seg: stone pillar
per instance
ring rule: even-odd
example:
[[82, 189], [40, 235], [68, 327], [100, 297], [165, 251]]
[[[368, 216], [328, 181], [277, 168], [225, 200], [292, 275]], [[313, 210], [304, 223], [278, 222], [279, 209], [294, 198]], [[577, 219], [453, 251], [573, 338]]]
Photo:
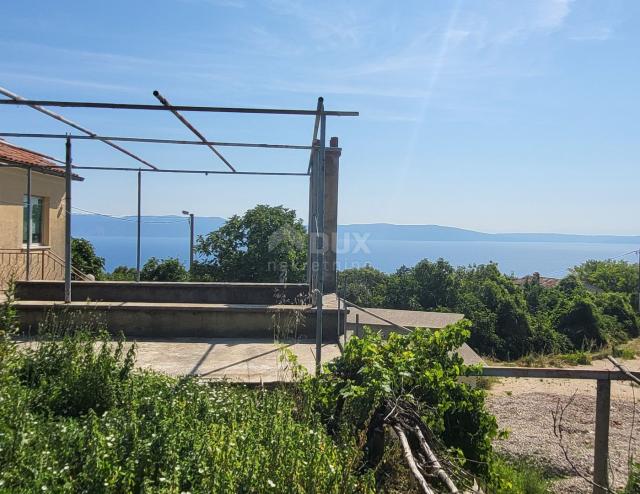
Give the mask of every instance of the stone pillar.
[[341, 153], [341, 149], [338, 145], [338, 138], [333, 136], [330, 140], [330, 144], [325, 153], [325, 190], [324, 194], [325, 204], [324, 224], [325, 234], [324, 269], [324, 293], [332, 293], [336, 292], [337, 284], [337, 236], [338, 214], [338, 196], [339, 160]]

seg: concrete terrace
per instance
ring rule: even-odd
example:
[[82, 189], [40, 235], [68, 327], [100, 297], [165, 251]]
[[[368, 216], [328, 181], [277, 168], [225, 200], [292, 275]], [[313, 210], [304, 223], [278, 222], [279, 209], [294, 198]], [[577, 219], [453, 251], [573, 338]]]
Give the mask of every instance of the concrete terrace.
[[[169, 340], [137, 340], [137, 365], [141, 368], [151, 369], [174, 375], [195, 375], [208, 379], [227, 379], [231, 381], [250, 382], [271, 382], [291, 379], [291, 373], [287, 371], [287, 363], [280, 360], [284, 349], [293, 353], [301, 364], [312, 374], [315, 366], [315, 341], [306, 339], [293, 341], [275, 342], [271, 339], [225, 338], [173, 338]], [[325, 363], [339, 356], [341, 351], [336, 343], [325, 343], [322, 348], [322, 361]]]
[[[291, 375], [282, 359], [284, 348], [293, 353], [301, 365], [312, 373], [315, 367], [316, 350], [315, 331], [316, 310], [306, 299], [309, 285], [301, 284], [206, 283], [106, 282], [73, 282], [73, 302], [64, 304], [64, 282], [48, 281], [19, 281], [16, 285], [18, 311], [25, 334], [34, 334], [46, 311], [58, 311], [63, 318], [71, 313], [93, 315], [106, 324], [111, 332], [122, 331], [129, 341], [137, 341], [137, 366], [176, 375], [196, 375], [209, 379], [226, 379], [245, 382], [270, 382], [290, 379]], [[386, 309], [366, 309], [371, 315], [350, 306], [344, 327], [349, 338], [355, 331], [357, 314], [360, 327], [366, 325], [385, 334], [398, 329], [371, 314], [411, 329], [418, 327], [438, 329], [462, 319], [462, 314], [440, 313]], [[340, 355], [338, 340], [344, 338], [341, 329], [346, 313], [344, 306], [339, 308], [335, 293], [323, 296], [323, 342], [321, 359], [324, 364]], [[469, 365], [481, 362], [480, 357], [464, 344], [458, 351]]]

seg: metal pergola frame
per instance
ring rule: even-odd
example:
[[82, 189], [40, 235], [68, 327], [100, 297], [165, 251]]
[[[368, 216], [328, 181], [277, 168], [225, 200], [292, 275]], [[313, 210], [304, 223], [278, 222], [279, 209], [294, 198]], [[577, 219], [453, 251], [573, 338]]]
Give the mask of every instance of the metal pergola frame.
[[[307, 276], [313, 304], [316, 308], [316, 372], [320, 370], [322, 335], [322, 300], [324, 281], [324, 206], [326, 139], [326, 117], [358, 116], [359, 112], [326, 110], [323, 98], [319, 96], [315, 110], [272, 108], [227, 107], [173, 105], [157, 91], [152, 92], [161, 104], [141, 104], [42, 100], [26, 99], [0, 86], [0, 93], [9, 99], [0, 99], [0, 105], [27, 106], [78, 130], [84, 135], [72, 134], [0, 132], [0, 136], [19, 138], [65, 139], [65, 161], [53, 159], [65, 165], [66, 200], [65, 205], [65, 303], [71, 303], [71, 223], [73, 170], [82, 170], [137, 172], [137, 281], [140, 275], [140, 242], [142, 173], [226, 174], [235, 175], [290, 176], [309, 177], [308, 266]], [[231, 142], [210, 141], [183, 116], [181, 112], [194, 112], [281, 115], [302, 115], [315, 116], [311, 145], [302, 145]], [[47, 107], [88, 108], [124, 110], [169, 111], [199, 140], [182, 140], [100, 135], [48, 109]], [[175, 168], [160, 168], [121, 146], [115, 142], [131, 142], [163, 144], [207, 146], [223, 163], [228, 170], [187, 170]], [[215, 147], [241, 147], [254, 148], [310, 150], [307, 172], [288, 172], [238, 171]], [[147, 167], [142, 168], [89, 165], [77, 165], [72, 163], [72, 140], [95, 140], [103, 142]], [[29, 185], [27, 190], [29, 209], [31, 202], [31, 193]], [[30, 249], [31, 238], [27, 237], [27, 253]]]

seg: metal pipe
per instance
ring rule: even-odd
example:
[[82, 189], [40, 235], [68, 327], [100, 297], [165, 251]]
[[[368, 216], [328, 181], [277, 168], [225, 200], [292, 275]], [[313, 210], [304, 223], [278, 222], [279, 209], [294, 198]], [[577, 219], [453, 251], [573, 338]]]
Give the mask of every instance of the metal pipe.
[[164, 169], [158, 169], [152, 170], [146, 169], [140, 170], [137, 168], [100, 166], [74, 166], [73, 169], [84, 170], [122, 171], [132, 172], [130, 171], [140, 171], [144, 173], [154, 172], [161, 173], [175, 173], [208, 174], [245, 175], [274, 176], [308, 176], [308, 173], [292, 172], [263, 172], [241, 171], [235, 172], [227, 171], [205, 170]]
[[[0, 104], [7, 105], [32, 106], [66, 107], [83, 108], [121, 109], [130, 110], [159, 110], [170, 111], [171, 109], [179, 111], [204, 112], [227, 113], [268, 114], [285, 115], [317, 115], [317, 110], [284, 109], [272, 108], [221, 107], [204, 106], [176, 105], [168, 108], [163, 105], [90, 102], [60, 101], [50, 100], [27, 100], [23, 98], [19, 99], [0, 100]], [[345, 116], [359, 116], [359, 112], [353, 111], [323, 111], [324, 116], [336, 116], [340, 117]], [[13, 98], [12, 93], [2, 89], [1, 93]]]
[[190, 248], [189, 269], [189, 273], [192, 273], [194, 258], [194, 241], [195, 221], [195, 217], [193, 213], [190, 213], [189, 217], [190, 229]]
[[[318, 99], [316, 113], [316, 117], [314, 123], [314, 128], [312, 138], [312, 148], [315, 143], [317, 138], [319, 126], [320, 115], [323, 104], [323, 98], [319, 97]], [[313, 155], [313, 151], [311, 151], [309, 159], [308, 172], [310, 171], [312, 165]]]
[[141, 170], [138, 170], [137, 181], [137, 241], [136, 264], [136, 281], [140, 283], [141, 257]]
[[316, 374], [321, 373], [321, 360], [323, 332], [323, 313], [324, 265], [324, 191], [326, 128], [326, 117], [323, 113], [321, 117], [320, 128], [320, 146], [318, 152], [318, 167], [317, 176], [318, 180], [317, 187], [317, 212], [316, 216], [317, 228], [317, 270], [317, 301], [316, 338]]
[[[72, 135], [44, 133], [30, 133], [0, 132], [0, 137], [31, 138], [65, 139], [68, 137], [75, 140], [101, 140], [149, 143], [187, 145], [194, 145], [201, 146], [208, 145], [222, 147], [272, 148], [277, 149], [306, 150], [314, 149], [313, 146], [303, 145], [281, 144], [253, 143], [233, 142], [211, 141], [200, 141], [136, 137], [88, 135]], [[56, 159], [39, 153], [36, 153], [53, 160]]]
[[71, 140], [67, 138], [65, 148], [66, 154], [65, 158], [66, 164], [65, 183], [66, 187], [65, 200], [65, 303], [71, 303], [71, 273], [72, 263], [71, 240], [71, 222], [72, 200], [72, 167]]
[[[0, 93], [12, 99], [8, 100], [0, 100], [4, 104], [13, 104], [29, 106], [34, 109], [51, 117], [82, 132], [91, 136], [96, 136], [96, 133], [88, 129], [83, 127], [68, 119], [43, 107], [36, 102], [30, 101], [4, 88], [0, 87]], [[124, 148], [105, 139], [99, 139], [99, 140], [125, 154], [153, 169], [157, 168], [155, 166], [129, 151]]]
[[[202, 133], [201, 133], [183, 116], [176, 110], [170, 104], [167, 99], [156, 90], [154, 90], [153, 95], [177, 117], [182, 123], [204, 143], [208, 141], [207, 140]], [[219, 158], [223, 161], [228, 168], [235, 172], [236, 170], [221, 153], [216, 150], [211, 144], [207, 144], [210, 150]]]
[[317, 151], [312, 151], [312, 156], [309, 179], [309, 193], [308, 236], [308, 266], [307, 273], [310, 295], [314, 298], [315, 280], [315, 243], [316, 245], [315, 228], [316, 201], [317, 195], [316, 189], [317, 183], [316, 175], [317, 167], [315, 164], [317, 157]]
[[26, 280], [29, 281], [31, 269], [30, 268], [31, 261], [30, 256], [31, 256], [32, 230], [32, 169], [30, 166], [27, 170], [27, 232], [26, 255]]

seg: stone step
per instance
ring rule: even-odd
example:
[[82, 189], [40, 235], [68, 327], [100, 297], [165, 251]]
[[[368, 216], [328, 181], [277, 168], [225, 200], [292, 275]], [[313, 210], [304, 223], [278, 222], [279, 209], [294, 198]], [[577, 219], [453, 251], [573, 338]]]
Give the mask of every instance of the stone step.
[[[308, 302], [308, 284], [260, 283], [235, 283], [213, 282], [208, 283], [192, 282], [147, 282], [101, 281], [92, 282], [82, 281], [73, 281], [71, 293], [73, 301], [84, 301], [88, 300], [101, 301], [169, 303], [239, 304], [300, 304]], [[16, 281], [16, 297], [21, 300], [41, 300], [64, 301], [64, 281]]]
[[[23, 332], [36, 333], [38, 325], [45, 317], [47, 312], [54, 312], [62, 316], [81, 311], [81, 317], [95, 320], [96, 316], [113, 333], [121, 332], [128, 337], [203, 337], [252, 338], [315, 337], [316, 309], [308, 305], [276, 304], [227, 304], [138, 302], [76, 301], [69, 303], [47, 300], [18, 300], [15, 305]], [[323, 313], [323, 341], [336, 341], [338, 334], [338, 309], [325, 309]]]

